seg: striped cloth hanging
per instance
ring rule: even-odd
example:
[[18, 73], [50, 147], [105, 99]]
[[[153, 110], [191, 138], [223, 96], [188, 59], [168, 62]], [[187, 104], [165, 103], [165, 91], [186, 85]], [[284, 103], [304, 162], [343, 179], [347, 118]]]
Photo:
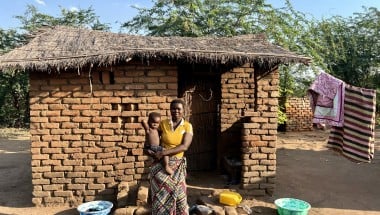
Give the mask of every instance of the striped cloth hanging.
[[345, 90], [344, 107], [344, 120], [343, 127], [337, 127], [333, 126], [331, 129], [327, 145], [327, 147], [338, 151], [348, 158], [354, 161], [365, 162], [369, 162], [373, 159], [374, 153], [375, 131], [375, 120], [376, 98], [376, 90], [361, 88], [346, 84]]

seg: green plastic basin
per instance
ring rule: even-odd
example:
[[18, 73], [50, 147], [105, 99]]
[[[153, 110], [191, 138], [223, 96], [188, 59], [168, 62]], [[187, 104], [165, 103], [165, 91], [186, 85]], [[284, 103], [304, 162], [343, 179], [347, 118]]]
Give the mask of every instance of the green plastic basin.
[[274, 203], [275, 203], [279, 215], [307, 215], [309, 210], [310, 210], [311, 206], [308, 202], [299, 199], [291, 198], [279, 198], [281, 199], [276, 199]]

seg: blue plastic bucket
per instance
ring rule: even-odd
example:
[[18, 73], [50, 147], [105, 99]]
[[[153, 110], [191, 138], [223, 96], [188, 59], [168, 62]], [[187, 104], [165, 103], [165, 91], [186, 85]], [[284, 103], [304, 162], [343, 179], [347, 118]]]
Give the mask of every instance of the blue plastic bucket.
[[308, 202], [301, 200], [293, 198], [279, 198], [281, 199], [276, 199], [274, 203], [275, 203], [279, 215], [307, 215], [309, 210], [311, 207], [311, 206]]
[[113, 203], [108, 201], [92, 201], [90, 202], [84, 203], [78, 206], [77, 209], [80, 214], [81, 215], [108, 215], [110, 212], [113, 206]]

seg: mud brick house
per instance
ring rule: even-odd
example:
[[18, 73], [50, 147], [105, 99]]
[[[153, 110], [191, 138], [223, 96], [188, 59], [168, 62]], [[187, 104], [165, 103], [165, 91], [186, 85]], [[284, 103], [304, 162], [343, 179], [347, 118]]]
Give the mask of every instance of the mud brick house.
[[276, 172], [276, 147], [278, 90], [279, 82], [278, 65], [292, 63], [309, 63], [309, 58], [301, 56], [269, 43], [263, 35], [246, 35], [222, 38], [210, 37], [191, 38], [179, 37], [159, 37], [139, 36], [87, 30], [80, 28], [56, 27], [41, 31], [27, 45], [18, 48], [0, 57], [0, 69], [13, 68], [28, 71], [30, 78], [30, 128], [31, 140], [33, 199], [34, 205], [73, 205], [97, 199], [115, 200], [118, 184], [127, 182], [132, 186], [147, 180], [150, 158], [143, 154], [144, 131], [140, 123], [152, 111], [159, 111], [165, 117], [169, 116], [169, 102], [178, 96], [187, 102], [187, 117], [193, 125], [195, 134], [191, 148], [186, 153], [189, 171], [215, 171], [232, 169], [241, 187], [254, 195], [263, 195], [273, 192]]

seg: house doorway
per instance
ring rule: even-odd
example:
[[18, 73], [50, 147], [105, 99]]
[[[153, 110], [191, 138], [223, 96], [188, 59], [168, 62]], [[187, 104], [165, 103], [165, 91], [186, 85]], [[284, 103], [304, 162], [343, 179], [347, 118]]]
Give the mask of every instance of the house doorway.
[[186, 117], [192, 123], [194, 131], [194, 135], [191, 147], [187, 150], [186, 155], [188, 162], [188, 171], [208, 171], [216, 170], [217, 166], [217, 151], [218, 137], [220, 133], [220, 103], [221, 99], [220, 74], [216, 68], [209, 65], [191, 64], [184, 64], [179, 66], [179, 76], [178, 84], [179, 95], [183, 97], [187, 104]]

